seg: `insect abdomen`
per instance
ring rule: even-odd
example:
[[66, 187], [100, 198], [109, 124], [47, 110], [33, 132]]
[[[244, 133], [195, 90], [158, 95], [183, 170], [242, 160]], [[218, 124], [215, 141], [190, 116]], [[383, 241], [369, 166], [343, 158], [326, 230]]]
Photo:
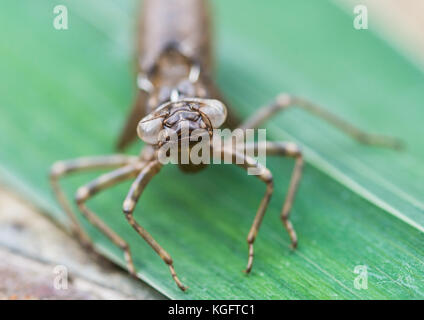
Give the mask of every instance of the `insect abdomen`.
[[208, 4], [206, 0], [144, 0], [142, 16], [140, 28], [141, 28], [139, 43], [139, 56], [141, 69], [146, 72], [152, 68], [165, 48], [176, 45], [180, 47], [191, 58], [201, 63], [203, 69], [209, 72], [210, 66], [211, 54], [209, 12]]

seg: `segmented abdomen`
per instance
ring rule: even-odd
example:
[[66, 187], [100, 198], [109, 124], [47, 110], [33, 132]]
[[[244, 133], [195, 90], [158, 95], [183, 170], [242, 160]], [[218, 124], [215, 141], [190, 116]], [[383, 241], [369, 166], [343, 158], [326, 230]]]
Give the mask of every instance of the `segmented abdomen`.
[[211, 58], [210, 29], [209, 9], [207, 0], [144, 0], [142, 8], [142, 16], [140, 28], [139, 43], [139, 59], [141, 70], [146, 72], [151, 69], [159, 56], [165, 48], [176, 45], [180, 47], [192, 58], [201, 63], [203, 70], [208, 72], [210, 68]]

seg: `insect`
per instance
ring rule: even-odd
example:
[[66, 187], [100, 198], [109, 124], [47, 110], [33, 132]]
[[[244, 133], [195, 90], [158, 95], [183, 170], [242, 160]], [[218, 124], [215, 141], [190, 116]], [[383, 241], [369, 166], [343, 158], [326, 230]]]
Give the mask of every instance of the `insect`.
[[[123, 202], [123, 213], [128, 222], [162, 259], [168, 267], [175, 282], [180, 289], [186, 289], [177, 276], [171, 256], [133, 216], [134, 209], [148, 183], [160, 170], [163, 165], [158, 159], [158, 149], [170, 142], [160, 132], [168, 129], [179, 135], [183, 123], [188, 124], [189, 131], [202, 128], [211, 134], [213, 129], [221, 127], [247, 129], [260, 127], [269, 118], [292, 107], [298, 107], [325, 120], [361, 143], [395, 148], [401, 146], [398, 141], [389, 137], [367, 134], [322, 108], [304, 99], [281, 93], [272, 103], [261, 108], [244, 122], [239, 123], [231, 108], [227, 108], [211, 77], [212, 65], [210, 33], [210, 16], [207, 2], [198, 0], [145, 0], [142, 9], [142, 17], [139, 30], [138, 54], [137, 97], [117, 145], [121, 151], [138, 136], [145, 144], [139, 156], [132, 156], [123, 154], [89, 157], [57, 162], [52, 166], [50, 177], [52, 187], [59, 201], [72, 221], [73, 229], [84, 244], [91, 242], [79, 224], [59, 184], [59, 179], [69, 174], [86, 170], [105, 168], [114, 168], [114, 170], [104, 174], [78, 189], [75, 196], [76, 204], [84, 216], [116, 245], [122, 249], [126, 260], [129, 272], [136, 274], [129, 245], [111, 227], [107, 225], [86, 205], [86, 201], [108, 187], [129, 179], [134, 179], [129, 191]], [[304, 161], [301, 150], [295, 143], [289, 142], [268, 142], [251, 148], [265, 148], [266, 154], [294, 158], [294, 168], [281, 212], [281, 220], [290, 237], [292, 247], [297, 248], [297, 238], [295, 230], [289, 219], [290, 212], [300, 180]], [[272, 173], [252, 158], [236, 149], [223, 148], [217, 151], [219, 156], [241, 157], [243, 162], [236, 164], [245, 170], [252, 168], [259, 168], [261, 173], [255, 176], [265, 184], [266, 189], [247, 237], [248, 249], [248, 258], [245, 272], [249, 273], [252, 269], [254, 253], [254, 243], [274, 189]], [[182, 170], [188, 172], [197, 172], [205, 166], [189, 163], [179, 165]]]

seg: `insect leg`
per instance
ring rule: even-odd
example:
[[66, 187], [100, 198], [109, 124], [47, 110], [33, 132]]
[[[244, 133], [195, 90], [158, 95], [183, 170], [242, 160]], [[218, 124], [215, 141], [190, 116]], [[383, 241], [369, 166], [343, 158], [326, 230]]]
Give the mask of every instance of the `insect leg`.
[[177, 276], [173, 265], [173, 261], [171, 257], [156, 241], [144, 228], [135, 221], [133, 214], [136, 204], [145, 188], [150, 181], [159, 171], [162, 166], [158, 161], [154, 160], [146, 164], [146, 165], [133, 183], [123, 204], [123, 211], [129, 223], [145, 241], [149, 244], [168, 266], [175, 282], [180, 289], [184, 291], [187, 289], [181, 282]]
[[130, 164], [108, 173], [104, 174], [87, 184], [78, 189], [75, 196], [75, 200], [79, 208], [86, 218], [91, 223], [110, 239], [113, 243], [122, 249], [126, 260], [129, 272], [134, 275], [136, 274], [131, 255], [129, 245], [117, 234], [111, 229], [92, 211], [86, 206], [85, 202], [99, 192], [111, 186], [128, 179], [136, 176], [142, 168], [143, 164], [142, 162], [135, 164]]
[[403, 143], [395, 138], [379, 135], [369, 134], [357, 128], [346, 121], [333, 114], [321, 107], [311, 102], [304, 99], [286, 94], [280, 94], [273, 102], [268, 105], [263, 107], [256, 113], [244, 122], [241, 126], [241, 129], [256, 128], [278, 112], [288, 109], [290, 107], [298, 107], [314, 115], [323, 119], [359, 142], [365, 144], [398, 149], [403, 148]]
[[303, 165], [303, 158], [301, 150], [295, 143], [289, 142], [270, 142], [266, 142], [247, 144], [245, 146], [247, 152], [251, 150], [257, 153], [259, 149], [265, 150], [267, 156], [270, 155], [274, 155], [290, 157], [295, 159], [295, 163], [285, 201], [284, 202], [280, 216], [285, 227], [291, 239], [291, 245], [294, 250], [297, 246], [297, 238], [295, 230], [289, 219], [290, 213], [297, 189], [301, 178]]
[[263, 197], [247, 237], [247, 241], [249, 250], [249, 254], [247, 266], [245, 270], [246, 274], [250, 272], [253, 264], [254, 249], [253, 245], [259, 229], [267, 208], [273, 192], [274, 187], [273, 182], [273, 178], [271, 173], [268, 169], [264, 167], [252, 158], [248, 156], [246, 156], [242, 153], [228, 148], [223, 148], [221, 152], [221, 158], [225, 158], [226, 154], [232, 157], [232, 163], [236, 164], [246, 170], [250, 168], [254, 168], [258, 170], [258, 174], [255, 176], [266, 184], [266, 189], [264, 197]]
[[59, 180], [62, 177], [72, 173], [77, 172], [94, 169], [100, 169], [117, 167], [138, 161], [138, 157], [133, 157], [122, 155], [111, 155], [109, 156], [87, 157], [64, 161], [59, 161], [53, 164], [50, 173], [50, 179], [51, 185], [56, 197], [72, 223], [72, 231], [85, 246], [91, 246], [91, 241], [80, 226], [78, 220], [73, 212], [69, 203], [60, 185]]

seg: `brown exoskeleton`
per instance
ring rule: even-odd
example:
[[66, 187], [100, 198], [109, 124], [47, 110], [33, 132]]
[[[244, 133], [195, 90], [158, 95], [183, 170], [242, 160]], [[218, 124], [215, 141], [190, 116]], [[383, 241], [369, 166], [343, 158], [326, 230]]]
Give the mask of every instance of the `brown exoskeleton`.
[[[83, 242], [90, 241], [78, 223], [58, 183], [59, 178], [70, 173], [89, 169], [108, 168], [116, 168], [78, 189], [75, 198], [77, 205], [86, 218], [124, 251], [129, 271], [135, 274], [129, 245], [86, 206], [86, 201], [104, 189], [128, 179], [135, 179], [123, 203], [123, 212], [129, 223], [136, 231], [157, 253], [169, 267], [173, 278], [180, 289], [185, 290], [174, 269], [172, 258], [148, 232], [134, 218], [133, 213], [137, 202], [146, 186], [159, 171], [163, 165], [158, 159], [158, 149], [167, 143], [167, 135], [160, 132], [172, 132], [179, 136], [183, 122], [188, 126], [189, 130], [204, 129], [211, 135], [214, 128], [224, 127], [246, 129], [257, 128], [276, 113], [287, 109], [292, 106], [297, 106], [326, 120], [362, 143], [393, 147], [399, 146], [398, 142], [389, 138], [367, 134], [312, 103], [286, 94], [279, 95], [271, 104], [260, 109], [250, 118], [239, 125], [231, 110], [225, 106], [219, 93], [211, 79], [211, 51], [209, 17], [206, 1], [196, 0], [144, 0], [143, 17], [140, 24], [138, 72], [137, 81], [138, 87], [137, 98], [118, 143], [118, 148], [123, 149], [138, 135], [146, 143], [139, 156], [117, 155], [90, 157], [66, 161], [60, 161], [54, 164], [51, 171], [51, 182], [58, 199], [73, 222], [74, 230]], [[295, 160], [294, 169], [281, 213], [282, 222], [290, 237], [293, 249], [297, 246], [297, 236], [289, 219], [289, 215], [301, 175], [303, 160], [301, 150], [296, 144], [288, 142], [266, 142], [265, 144], [250, 146], [245, 148], [264, 148], [267, 154], [291, 157]], [[257, 177], [266, 184], [266, 190], [247, 237], [249, 255], [246, 272], [250, 272], [253, 261], [253, 245], [274, 189], [272, 173], [239, 149], [223, 148], [215, 151], [221, 156], [240, 157], [243, 161], [237, 165], [245, 169], [254, 168], [262, 169]], [[196, 171], [204, 167], [190, 163], [179, 166], [185, 171]]]

